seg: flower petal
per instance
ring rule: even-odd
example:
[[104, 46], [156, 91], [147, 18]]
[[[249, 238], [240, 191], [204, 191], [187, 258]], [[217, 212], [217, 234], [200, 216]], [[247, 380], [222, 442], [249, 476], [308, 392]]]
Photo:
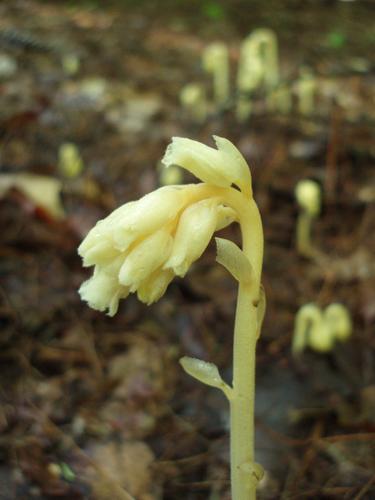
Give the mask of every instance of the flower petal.
[[170, 221], [175, 218], [179, 211], [183, 206], [190, 191], [190, 186], [164, 186], [150, 193], [134, 203], [131, 211], [114, 224], [112, 229], [113, 233], [115, 246], [123, 251], [136, 239], [154, 232]]
[[214, 138], [219, 149], [215, 149], [198, 142], [190, 139], [175, 137], [172, 139], [172, 143], [168, 146], [162, 162], [167, 167], [173, 165], [177, 165], [189, 171], [204, 182], [221, 187], [229, 187], [233, 184], [237, 185], [246, 196], [251, 195], [251, 177], [249, 169], [246, 162], [241, 154], [230, 141], [216, 136]]
[[82, 256], [84, 256], [84, 253], [91, 247], [97, 244], [103, 237], [107, 237], [110, 235], [111, 229], [115, 223], [116, 219], [120, 219], [125, 217], [127, 212], [132, 210], [132, 206], [137, 202], [129, 202], [114, 210], [114, 211], [105, 218], [98, 221], [94, 227], [90, 230], [84, 239], [81, 243], [78, 249], [78, 253]]
[[97, 238], [94, 242], [91, 247], [87, 247], [87, 250], [82, 253], [84, 267], [88, 267], [96, 264], [102, 265], [114, 259], [120, 252], [111, 245], [111, 241], [108, 239], [101, 239]]
[[206, 248], [216, 228], [217, 222], [217, 200], [210, 199], [198, 202], [188, 207], [182, 214], [179, 221], [170, 257], [164, 265], [164, 269], [173, 269], [176, 275], [180, 276], [184, 276], [192, 263], [200, 257]]
[[218, 231], [226, 227], [232, 223], [233, 222], [238, 220], [238, 216], [237, 216], [235, 211], [232, 208], [221, 205], [219, 205], [217, 211], [217, 222], [216, 226], [215, 231]]
[[141, 241], [126, 257], [124, 262], [119, 272], [119, 280], [122, 285], [129, 286], [132, 292], [136, 291], [139, 285], [144, 281], [158, 268], [162, 265], [169, 256], [172, 246], [173, 239], [167, 229], [162, 228]]
[[234, 180], [232, 182], [239, 187], [245, 196], [252, 196], [252, 181], [250, 169], [244, 157], [234, 144], [229, 141], [228, 139], [217, 136], [213, 136], [218, 150], [229, 157]]
[[173, 271], [169, 270], [160, 270], [160, 269], [156, 271], [146, 280], [138, 287], [137, 294], [139, 300], [149, 305], [159, 300], [164, 294], [168, 286], [173, 279], [174, 275]]
[[165, 186], [146, 195], [137, 201], [126, 203], [114, 211], [107, 217], [99, 221], [89, 232], [79, 247], [78, 252], [83, 258], [86, 266], [96, 264], [95, 255], [99, 253], [99, 259], [106, 256], [101, 253], [107, 244], [102, 242], [107, 240], [109, 245], [115, 249], [122, 252], [126, 251], [135, 240], [156, 231], [173, 219], [188, 201], [192, 186]]
[[120, 285], [119, 284], [117, 279], [106, 274], [106, 273], [102, 271], [100, 272], [95, 272], [93, 276], [82, 284], [79, 290], [79, 292], [81, 299], [87, 302], [91, 308], [101, 311], [108, 309], [108, 315], [113, 316], [117, 311], [120, 298], [126, 298], [129, 293], [129, 289]]
[[193, 140], [179, 137], [174, 137], [171, 144], [167, 148], [166, 152], [161, 162], [167, 167], [173, 165], [177, 165], [189, 171], [204, 182], [222, 187], [228, 187], [232, 184], [225, 171], [225, 165], [220, 165], [221, 159], [219, 152], [212, 148]]

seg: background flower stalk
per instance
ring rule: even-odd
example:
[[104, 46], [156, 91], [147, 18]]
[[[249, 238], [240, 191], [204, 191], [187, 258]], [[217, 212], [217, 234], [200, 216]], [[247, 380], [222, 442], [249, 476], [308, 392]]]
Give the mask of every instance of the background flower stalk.
[[217, 42], [218, 43], [213, 43], [206, 47], [202, 56], [202, 65], [205, 71], [212, 74], [213, 79], [214, 101], [216, 107], [221, 108], [227, 105], [229, 97], [229, 55], [227, 46], [223, 43]]
[[316, 181], [306, 179], [298, 182], [296, 186], [295, 193], [296, 199], [300, 209], [298, 216], [296, 228], [296, 240], [297, 250], [299, 254], [309, 258], [315, 257], [319, 254], [312, 242], [312, 225], [314, 220], [319, 216], [321, 209], [321, 190], [319, 185]]
[[80, 289], [81, 296], [92, 307], [101, 311], [107, 310], [110, 316], [117, 312], [119, 300], [134, 292], [142, 302], [150, 304], [162, 296], [175, 275], [184, 276], [192, 264], [201, 256], [215, 232], [234, 221], [239, 223], [242, 236], [242, 249], [228, 240], [217, 238], [218, 260], [239, 283], [238, 299], [236, 313], [233, 352], [233, 383], [231, 387], [222, 380], [216, 366], [211, 363], [186, 357], [182, 358], [181, 363], [185, 371], [202, 382], [223, 390], [230, 403], [231, 415], [231, 472], [232, 496], [234, 500], [251, 500], [255, 498], [256, 485], [261, 475], [261, 469], [254, 461], [255, 348], [265, 310], [265, 296], [260, 282], [263, 257], [263, 234], [260, 214], [252, 196], [251, 177], [246, 161], [236, 147], [224, 138], [214, 137], [218, 149], [210, 147], [189, 139], [173, 138], [162, 161], [166, 167], [177, 165], [191, 172], [204, 182], [197, 184], [162, 187], [138, 200], [120, 207], [91, 230], [78, 249], [85, 266], [95, 266], [94, 274]]
[[241, 46], [237, 79], [237, 89], [239, 93], [236, 108], [236, 113], [237, 119], [241, 122], [245, 121], [250, 115], [253, 107], [252, 100], [252, 93], [263, 84], [268, 97], [273, 93], [279, 82], [278, 46], [276, 34], [272, 30], [261, 28], [255, 31], [245, 38]]
[[180, 96], [179, 95], [181, 104], [187, 115], [191, 117], [192, 121], [199, 123], [203, 123], [207, 116], [207, 111], [208, 105], [205, 91], [204, 86], [197, 83], [191, 83], [186, 85], [181, 89]]

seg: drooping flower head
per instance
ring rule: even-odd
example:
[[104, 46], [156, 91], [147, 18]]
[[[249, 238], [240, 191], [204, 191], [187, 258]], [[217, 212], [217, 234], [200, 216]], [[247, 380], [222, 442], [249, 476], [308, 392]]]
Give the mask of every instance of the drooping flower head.
[[119, 300], [127, 297], [129, 293], [136, 293], [141, 301], [150, 304], [158, 300], [163, 294], [175, 275], [184, 276], [193, 262], [201, 256], [215, 232], [238, 219], [238, 214], [222, 200], [220, 188], [229, 188], [233, 183], [246, 198], [251, 198], [251, 176], [246, 161], [234, 145], [226, 139], [215, 137], [218, 150], [192, 140], [181, 138], [174, 138], [166, 151], [163, 161], [165, 166], [176, 165], [186, 169], [202, 180], [204, 184], [194, 184], [162, 187], [135, 201], [130, 202], [120, 207], [92, 228], [78, 249], [85, 266], [95, 266], [93, 276], [81, 285], [80, 296], [93, 308], [102, 311], [108, 310], [108, 314], [112, 316], [117, 312]]

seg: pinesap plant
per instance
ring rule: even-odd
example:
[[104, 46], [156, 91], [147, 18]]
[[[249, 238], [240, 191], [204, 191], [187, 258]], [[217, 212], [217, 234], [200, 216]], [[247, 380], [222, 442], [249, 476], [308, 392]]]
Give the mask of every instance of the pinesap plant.
[[261, 218], [253, 197], [251, 174], [247, 163], [236, 147], [226, 139], [214, 136], [217, 149], [189, 139], [174, 137], [162, 161], [166, 167], [179, 166], [189, 171], [203, 182], [196, 184], [165, 186], [120, 207], [94, 226], [78, 248], [85, 266], [94, 266], [93, 276], [81, 285], [80, 296], [94, 309], [105, 311], [111, 316], [117, 312], [119, 300], [134, 292], [143, 303], [150, 304], [161, 298], [174, 276], [185, 276], [191, 264], [201, 256], [216, 231], [234, 222], [239, 223], [242, 237], [242, 250], [234, 242], [221, 238], [216, 238], [218, 262], [226, 268], [238, 282], [238, 295], [234, 331], [233, 354], [233, 381], [231, 386], [224, 383], [215, 364], [185, 356], [179, 361], [186, 372], [205, 384], [221, 389], [230, 403], [230, 446], [232, 499], [237, 500], [255, 500], [257, 484], [262, 475], [262, 469], [254, 460], [255, 351], [265, 310], [265, 296], [261, 283], [261, 275], [263, 256], [263, 234]]

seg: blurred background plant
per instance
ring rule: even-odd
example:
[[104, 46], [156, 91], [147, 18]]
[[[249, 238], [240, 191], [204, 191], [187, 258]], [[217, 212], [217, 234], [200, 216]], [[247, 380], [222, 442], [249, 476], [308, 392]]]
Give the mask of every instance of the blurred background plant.
[[313, 350], [323, 353], [332, 351], [337, 341], [342, 342], [346, 342], [352, 334], [352, 324], [350, 314], [343, 304], [330, 304], [323, 312], [316, 304], [310, 303], [302, 306], [296, 314], [294, 331], [292, 345], [292, 351], [294, 355], [298, 355], [303, 352], [306, 347], [310, 347]]

